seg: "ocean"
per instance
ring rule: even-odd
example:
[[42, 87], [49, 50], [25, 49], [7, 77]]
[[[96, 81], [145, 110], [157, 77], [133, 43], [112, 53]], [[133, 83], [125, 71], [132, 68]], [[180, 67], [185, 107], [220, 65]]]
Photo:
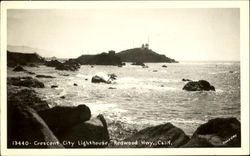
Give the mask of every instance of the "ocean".
[[[140, 66], [134, 66], [127, 62], [125, 67], [109, 66], [97, 66], [83, 65], [77, 72], [65, 71], [58, 71], [51, 67], [41, 66], [39, 68], [33, 67], [24, 67], [29, 71], [35, 72], [37, 74], [49, 75], [57, 77], [53, 79], [39, 78], [45, 84], [45, 88], [41, 89], [35, 89], [40, 95], [42, 99], [47, 100], [52, 108], [57, 105], [62, 106], [76, 106], [80, 104], [85, 104], [91, 108], [92, 117], [96, 117], [99, 114], [103, 114], [107, 121], [111, 139], [120, 140], [144, 128], [169, 122], [183, 130], [187, 135], [191, 136], [198, 126], [206, 122], [210, 119], [218, 117], [235, 117], [240, 121], [240, 62], [181, 62], [179, 63], [145, 63], [149, 68], [143, 68]], [[182, 90], [183, 86], [187, 83], [182, 81], [183, 78], [194, 80], [206, 80], [215, 87], [216, 91], [206, 91], [190, 92]], [[100, 84], [91, 83], [91, 77], [97, 74], [102, 75], [110, 74], [113, 73], [117, 75], [117, 80], [112, 84], [98, 83]], [[8, 76], [23, 76], [18, 72], [13, 72], [12, 68], [8, 68]], [[51, 85], [58, 85], [58, 88], [51, 88]], [[59, 98], [65, 95], [65, 99]], [[161, 66], [165, 64], [167, 68]], [[69, 73], [69, 77], [64, 75]], [[78, 86], [73, 86], [75, 82]]]

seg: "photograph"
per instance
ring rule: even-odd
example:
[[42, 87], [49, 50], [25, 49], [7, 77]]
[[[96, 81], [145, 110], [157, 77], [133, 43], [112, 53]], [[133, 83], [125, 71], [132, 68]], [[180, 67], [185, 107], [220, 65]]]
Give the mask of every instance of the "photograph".
[[[198, 151], [211, 154], [227, 152], [249, 154], [249, 129], [249, 86], [249, 45], [242, 44], [249, 42], [249, 38], [242, 35], [242, 29], [244, 25], [245, 10], [249, 11], [249, 7], [244, 7], [246, 3], [234, 5], [211, 7], [187, 6], [169, 7], [166, 2], [120, 2], [115, 3], [107, 2], [92, 3], [88, 2], [80, 3], [74, 3], [73, 7], [60, 5], [56, 7], [40, 5], [33, 3], [26, 5], [6, 2], [1, 9], [1, 41], [1, 151], [7, 153], [13, 150], [16, 155], [28, 150], [55, 149], [58, 153], [72, 154], [71, 150], [90, 150], [103, 151], [116, 152], [120, 151], [122, 155], [138, 150], [145, 156], [155, 151], [160, 155], [166, 155], [170, 152], [178, 153], [178, 150], [189, 153]], [[249, 22], [246, 27], [249, 29]]]

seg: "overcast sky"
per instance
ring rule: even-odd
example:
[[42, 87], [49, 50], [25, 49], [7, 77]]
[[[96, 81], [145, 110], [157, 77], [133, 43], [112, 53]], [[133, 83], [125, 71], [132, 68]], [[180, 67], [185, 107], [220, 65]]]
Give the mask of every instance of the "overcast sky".
[[147, 43], [149, 38], [149, 47], [156, 52], [178, 60], [195, 60], [199, 61], [208, 60], [240, 60], [240, 16], [239, 9], [224, 9], [220, 8], [200, 9], [164, 9], [94, 9], [72, 10], [65, 10], [61, 9], [55, 10], [32, 10], [30, 9], [8, 10], [7, 19], [7, 38], [8, 45], [28, 46], [30, 47], [48, 50], [54, 52], [44, 52], [39, 55], [47, 57], [54, 56], [64, 58], [77, 57], [83, 54], [94, 54], [112, 50], [119, 51], [136, 47], [140, 47], [142, 43]]

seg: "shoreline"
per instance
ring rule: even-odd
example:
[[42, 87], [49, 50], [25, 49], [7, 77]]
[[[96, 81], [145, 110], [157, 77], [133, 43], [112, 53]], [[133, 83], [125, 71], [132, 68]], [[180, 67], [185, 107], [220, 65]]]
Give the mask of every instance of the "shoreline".
[[[177, 145], [171, 142], [175, 142], [177, 140], [172, 141], [169, 139], [161, 141], [156, 138], [151, 138], [150, 140], [150, 133], [146, 130], [145, 134], [141, 133], [141, 131], [143, 131], [148, 128], [146, 128], [132, 134], [132, 136], [124, 139], [126, 140], [114, 140], [107, 145], [107, 144], [98, 145], [97, 148], [101, 147], [116, 148], [121, 148], [128, 147], [128, 148], [141, 147], [182, 147], [184, 144], [187, 144], [186, 146], [196, 147], [197, 146], [194, 142], [193, 144], [192, 142], [188, 144], [187, 143], [191, 141], [189, 140], [196, 139], [196, 143], [200, 140], [198, 136], [198, 140], [196, 135], [194, 138], [195, 133], [194, 131], [193, 136], [188, 136], [180, 129], [182, 131], [179, 131], [179, 128], [175, 127], [171, 127], [175, 129], [176, 129], [174, 133], [179, 136], [178, 139], [181, 136], [182, 139], [179, 139]], [[219, 146], [228, 146], [227, 143], [229, 143], [229, 147], [231, 147], [233, 145], [230, 145], [231, 141], [230, 139], [228, 142], [228, 138], [231, 138], [233, 139], [231, 140], [238, 140], [238, 137], [237, 137], [232, 138], [233, 135], [227, 138], [221, 139], [221, 143], [222, 142]], [[211, 135], [210, 137], [206, 135], [205, 137], [205, 141], [206, 139], [208, 143], [204, 145], [202, 142], [202, 146], [209, 147], [211, 146]], [[78, 127], [76, 125], [76, 128], [74, 128], [75, 133], [70, 132], [70, 138], [75, 137], [74, 135], [75, 135], [79, 133], [78, 130], [82, 128], [82, 126]], [[86, 142], [84, 146], [84, 140], [79, 140], [82, 141], [82, 144], [78, 144], [77, 148], [83, 148], [83, 145], [85, 148]], [[151, 126], [151, 129], [148, 130], [151, 131], [152, 129], [157, 132], [159, 128], [161, 129], [161, 127], [155, 128], [157, 129], [153, 129], [158, 126]], [[66, 148], [75, 148], [75, 145], [69, 144], [66, 145]], [[13, 91], [23, 88], [18, 86], [11, 89]], [[167, 131], [163, 133], [166, 135], [169, 137], [168, 135], [173, 135]], [[92, 147], [96, 148], [95, 147], [97, 146], [89, 144], [87, 147], [93, 148]], [[8, 84], [8, 89], [6, 90], [10, 91], [10, 84]], [[162, 142], [162, 144], [158, 144], [157, 142], [160, 141]], [[165, 129], [164, 127], [168, 125], [160, 125]], [[225, 119], [221, 119], [217, 118], [217, 120], [223, 120]], [[159, 135], [158, 137], [162, 136], [162, 134], [157, 134]], [[32, 88], [28, 87], [28, 89], [33, 90]], [[224, 120], [232, 120], [227, 118]], [[98, 129], [101, 127], [96, 127], [98, 128], [94, 128], [94, 129]], [[72, 139], [74, 140], [78, 139], [76, 138]], [[240, 146], [238, 144], [238, 142], [236, 146]], [[104, 129], [102, 129], [102, 134]], [[107, 141], [109, 142], [109, 138]], [[212, 138], [212, 142], [214, 141]], [[113, 142], [117, 142], [117, 144], [115, 143]], [[235, 146], [235, 142], [234, 144], [233, 146]], [[135, 139], [138, 138], [139, 140]], [[25, 148], [25, 145], [24, 147], [21, 148]], [[67, 116], [66, 113], [65, 116]], [[38, 97], [39, 99], [39, 94]], [[209, 141], [210, 139], [210, 143]], [[119, 143], [120, 141], [120, 145]], [[127, 145], [126, 143], [127, 141]]]

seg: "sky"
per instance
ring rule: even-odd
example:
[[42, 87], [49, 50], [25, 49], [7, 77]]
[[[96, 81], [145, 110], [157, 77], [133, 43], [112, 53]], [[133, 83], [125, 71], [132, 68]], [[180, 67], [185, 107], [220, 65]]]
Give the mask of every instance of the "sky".
[[61, 58], [75, 58], [83, 54], [95, 54], [111, 50], [120, 51], [132, 48], [139, 47], [144, 43], [149, 43], [149, 48], [160, 54], [164, 54], [168, 57], [178, 60], [195, 61], [210, 61], [223, 60], [225, 61], [240, 60], [240, 13], [238, 8], [139, 8], [102, 9], [93, 9], [87, 8], [82, 10], [70, 9], [12, 9], [7, 11], [7, 44], [17, 46], [27, 46], [46, 50], [40, 53], [40, 56], [49, 57], [55, 56]]

